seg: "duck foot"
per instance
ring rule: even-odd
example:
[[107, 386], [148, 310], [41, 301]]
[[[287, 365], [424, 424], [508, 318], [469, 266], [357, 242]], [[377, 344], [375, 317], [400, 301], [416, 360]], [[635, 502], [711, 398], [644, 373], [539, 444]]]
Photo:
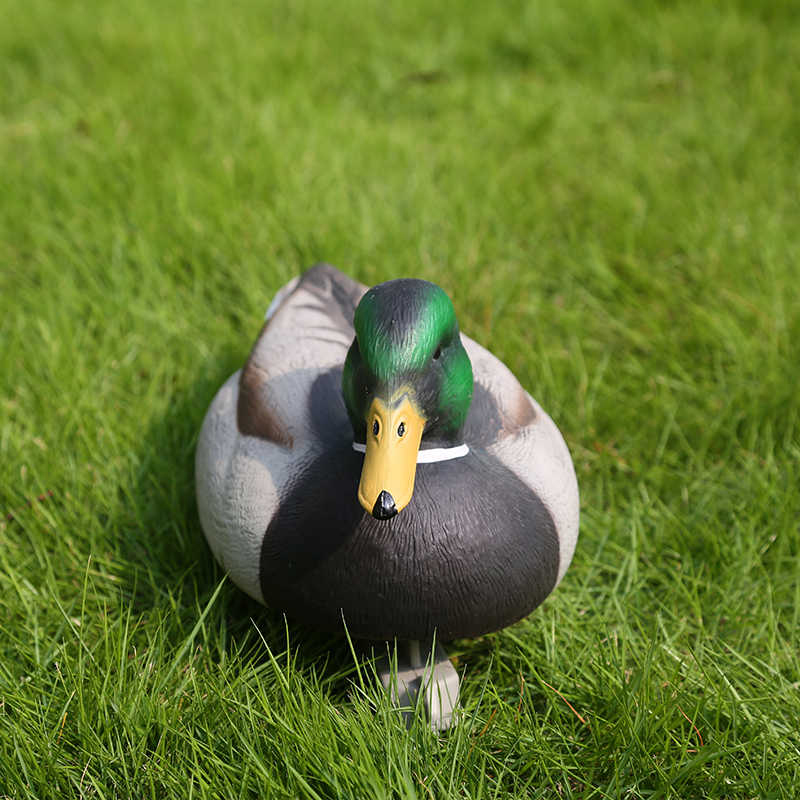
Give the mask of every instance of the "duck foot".
[[[431, 728], [437, 731], [446, 730], [452, 724], [459, 697], [459, 676], [440, 643], [423, 647], [419, 641], [396, 642], [394, 649], [376, 665], [382, 686], [389, 692], [393, 703], [399, 707], [413, 707], [421, 699]], [[413, 718], [413, 711], [405, 711], [404, 716], [408, 725]]]

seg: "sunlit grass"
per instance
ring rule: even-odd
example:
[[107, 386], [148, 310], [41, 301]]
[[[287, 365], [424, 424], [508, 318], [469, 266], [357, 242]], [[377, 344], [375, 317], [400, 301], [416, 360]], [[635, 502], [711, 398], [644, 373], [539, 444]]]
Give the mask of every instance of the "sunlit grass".
[[[411, 4], [284, 2], [80, 4], [35, 0], [0, 6], [0, 628], [0, 797], [445, 797], [796, 798], [800, 775], [799, 739], [800, 298], [797, 286], [800, 255], [800, 23], [791, 4], [625, 4], [608, 0], [546, 4]], [[368, 284], [405, 274], [436, 280], [452, 295], [462, 328], [504, 360], [559, 424], [574, 455], [582, 496], [581, 540], [563, 584], [534, 615], [504, 632], [449, 646], [463, 677], [463, 723], [439, 736], [418, 720], [408, 731], [343, 638], [317, 635], [251, 603], [216, 568], [198, 525], [193, 486], [194, 440], [213, 392], [244, 360], [276, 288], [316, 260], [327, 260]]]

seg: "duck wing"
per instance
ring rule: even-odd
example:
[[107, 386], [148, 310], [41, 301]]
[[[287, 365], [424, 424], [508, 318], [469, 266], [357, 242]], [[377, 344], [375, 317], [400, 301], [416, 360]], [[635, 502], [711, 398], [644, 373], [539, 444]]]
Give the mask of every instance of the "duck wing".
[[354, 335], [353, 318], [356, 305], [367, 288], [328, 264], [321, 263], [314, 266], [279, 291], [267, 314], [267, 320], [241, 373], [237, 409], [237, 426], [241, 434], [257, 437], [290, 448], [308, 427], [306, 412], [307, 400], [313, 384], [320, 374], [342, 365]]
[[490, 352], [462, 333], [462, 340], [472, 363], [475, 380], [475, 392], [464, 430], [465, 439], [471, 446], [483, 448], [508, 468], [538, 496], [552, 517], [559, 540], [559, 566], [556, 584], [561, 580], [572, 558], [577, 541], [579, 524], [579, 499], [577, 481], [571, 457], [563, 437], [552, 419], [526, 391], [508, 368]]

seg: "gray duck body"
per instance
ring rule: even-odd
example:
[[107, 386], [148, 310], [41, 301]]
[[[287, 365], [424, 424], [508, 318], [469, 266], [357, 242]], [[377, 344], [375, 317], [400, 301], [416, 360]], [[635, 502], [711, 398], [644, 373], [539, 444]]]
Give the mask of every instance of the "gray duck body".
[[413, 498], [406, 508], [390, 520], [378, 520], [363, 510], [355, 496], [364, 456], [352, 449], [353, 431], [341, 393], [341, 367], [353, 337], [352, 314], [365, 288], [328, 265], [317, 265], [281, 290], [246, 365], [219, 390], [204, 421], [196, 456], [197, 497], [202, 525], [214, 554], [239, 586], [258, 600], [320, 629], [343, 630], [343, 621], [352, 637], [371, 639], [427, 639], [435, 632], [440, 640], [479, 635], [509, 625], [529, 613], [556, 587], [570, 563], [578, 533], [578, 491], [570, 455], [556, 426], [501, 362], [462, 333], [475, 375], [475, 391], [463, 433], [470, 454], [451, 461], [418, 464]]

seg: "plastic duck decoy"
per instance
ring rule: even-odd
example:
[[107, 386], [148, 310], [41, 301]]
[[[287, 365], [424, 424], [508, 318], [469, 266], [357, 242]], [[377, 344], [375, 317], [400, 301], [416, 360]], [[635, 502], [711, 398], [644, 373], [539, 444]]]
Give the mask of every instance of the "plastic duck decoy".
[[580, 498], [569, 450], [555, 424], [496, 357], [460, 332], [451, 300], [441, 288], [424, 280], [397, 279], [367, 289], [329, 265], [320, 263], [279, 290], [247, 362], [220, 388], [205, 417], [196, 451], [196, 487], [201, 524], [214, 555], [238, 586], [257, 600], [321, 630], [348, 631], [353, 638], [406, 643], [389, 685], [389, 670], [381, 677], [395, 699], [422, 697], [434, 728], [448, 727], [458, 698], [458, 677], [439, 643], [498, 630], [528, 615], [557, 586], [571, 561], [578, 535]]

